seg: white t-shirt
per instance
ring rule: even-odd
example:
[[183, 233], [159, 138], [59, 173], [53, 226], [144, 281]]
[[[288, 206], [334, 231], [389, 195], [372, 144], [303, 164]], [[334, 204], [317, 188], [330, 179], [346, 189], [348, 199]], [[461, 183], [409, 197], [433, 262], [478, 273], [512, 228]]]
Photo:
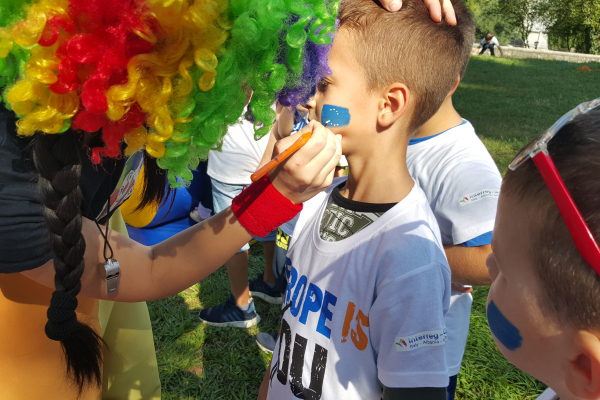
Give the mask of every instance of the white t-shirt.
[[[494, 224], [501, 181], [501, 176], [492, 158], [468, 121], [464, 120], [462, 124], [435, 136], [410, 140], [407, 153], [407, 163], [409, 171], [414, 180], [424, 191], [439, 226], [443, 245], [457, 245], [472, 242], [476, 245], [477, 238], [487, 235], [491, 237]], [[450, 310], [446, 316], [446, 324], [448, 332], [448, 367], [451, 376], [458, 374], [468, 336], [472, 296], [452, 291]], [[480, 244], [489, 244], [489, 239], [485, 240]]]
[[[492, 44], [496, 46], [500, 46], [500, 45], [496, 37], [495, 36], [490, 40], [490, 44]], [[482, 46], [484, 45], [486, 40], [485, 37], [484, 37], [480, 43], [480, 46]]]
[[224, 183], [240, 185], [246, 185], [251, 183], [250, 177], [256, 170], [262, 158], [268, 144], [269, 139], [269, 135], [266, 135], [257, 141], [254, 138], [254, 129], [253, 124], [241, 117], [237, 124], [230, 126], [227, 133], [224, 137], [223, 142], [222, 151], [209, 151], [207, 172], [210, 177]]
[[336, 178], [332, 186], [305, 203], [292, 238], [286, 265], [288, 282], [283, 304], [292, 304], [283, 314], [281, 333], [273, 354], [269, 386], [268, 399], [274, 400], [302, 398], [328, 400], [338, 399], [351, 400], [368, 399], [381, 400], [382, 391], [379, 381], [387, 387], [446, 387], [449, 382], [445, 352], [446, 332], [444, 317], [449, 305], [450, 293], [450, 274], [434, 217], [422, 190], [415, 185], [407, 197], [363, 230], [339, 242], [326, 242], [319, 237], [320, 221], [332, 190], [347, 178]]

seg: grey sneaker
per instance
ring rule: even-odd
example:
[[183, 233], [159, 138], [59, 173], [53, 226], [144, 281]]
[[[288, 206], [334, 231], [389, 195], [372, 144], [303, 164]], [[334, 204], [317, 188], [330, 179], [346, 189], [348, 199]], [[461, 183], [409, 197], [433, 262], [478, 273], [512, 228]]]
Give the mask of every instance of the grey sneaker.
[[265, 353], [272, 354], [275, 348], [278, 336], [278, 332], [259, 332], [256, 336], [256, 342], [260, 349]]

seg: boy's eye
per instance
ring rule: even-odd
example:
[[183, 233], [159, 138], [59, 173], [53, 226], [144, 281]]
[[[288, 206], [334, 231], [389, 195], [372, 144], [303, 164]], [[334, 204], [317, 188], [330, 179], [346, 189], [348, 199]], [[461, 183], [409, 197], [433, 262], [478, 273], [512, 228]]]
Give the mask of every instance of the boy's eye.
[[317, 85], [317, 89], [321, 92], [324, 92], [327, 87], [329, 83], [329, 82], [324, 78], [320, 80]]

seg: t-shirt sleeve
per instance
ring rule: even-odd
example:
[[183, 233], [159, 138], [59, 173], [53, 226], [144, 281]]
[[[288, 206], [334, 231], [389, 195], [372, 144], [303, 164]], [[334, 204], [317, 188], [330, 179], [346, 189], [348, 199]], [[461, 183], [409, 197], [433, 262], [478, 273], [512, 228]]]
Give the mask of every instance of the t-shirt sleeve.
[[19, 272], [36, 268], [49, 261], [52, 257], [48, 239], [48, 231], [44, 222], [43, 213], [43, 208], [39, 200], [37, 185], [38, 176], [33, 164], [29, 147], [29, 139], [20, 138], [15, 135], [14, 121], [9, 112], [2, 107], [0, 111], [0, 259], [0, 273], [10, 273]]
[[492, 39], [492, 43], [497, 46], [500, 46], [498, 39], [495, 37], [493, 38]]
[[449, 306], [450, 274], [448, 269], [437, 263], [433, 263], [419, 268], [409, 274], [398, 278], [377, 289], [377, 296], [369, 314], [371, 342], [377, 357], [378, 378], [383, 385], [390, 388], [446, 387], [449, 382], [445, 351], [446, 333], [444, 315]]
[[458, 245], [493, 231], [501, 183], [501, 177], [495, 165], [481, 161], [464, 161], [453, 167], [444, 178], [444, 183], [436, 200], [433, 208], [442, 236], [445, 245]]

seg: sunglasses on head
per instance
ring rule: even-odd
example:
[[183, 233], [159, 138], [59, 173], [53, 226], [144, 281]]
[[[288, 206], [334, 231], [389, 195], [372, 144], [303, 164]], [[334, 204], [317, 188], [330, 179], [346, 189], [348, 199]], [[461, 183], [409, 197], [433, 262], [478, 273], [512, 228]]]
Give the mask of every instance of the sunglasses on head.
[[536, 141], [532, 143], [520, 152], [509, 166], [510, 170], [515, 170], [531, 157], [550, 192], [578, 250], [587, 263], [600, 275], [600, 248], [593, 235], [574, 202], [554, 164], [547, 150], [547, 146], [550, 141], [562, 127], [579, 115], [587, 113], [592, 110], [600, 108], [600, 98], [583, 103], [564, 115], [557, 121]]

